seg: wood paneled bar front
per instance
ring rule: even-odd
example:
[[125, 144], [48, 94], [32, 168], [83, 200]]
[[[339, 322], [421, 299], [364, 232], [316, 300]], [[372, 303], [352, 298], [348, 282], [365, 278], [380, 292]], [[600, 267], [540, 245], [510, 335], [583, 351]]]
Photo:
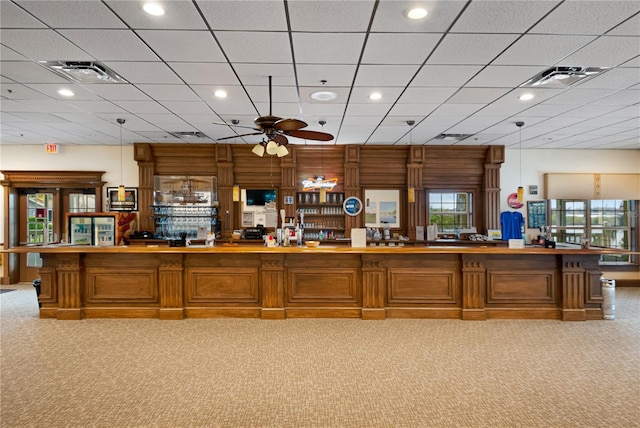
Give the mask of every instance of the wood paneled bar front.
[[21, 247], [4, 251], [13, 252], [39, 251], [43, 261], [41, 269], [40, 317], [75, 320], [86, 318], [149, 318], [172, 319], [215, 317], [249, 317], [271, 319], [310, 317], [343, 317], [381, 320], [388, 318], [424, 318], [482, 320], [498, 318], [527, 319], [589, 320], [602, 318], [599, 257], [604, 251], [588, 249], [567, 249], [479, 247], [376, 247], [356, 248], [336, 246], [273, 248], [248, 244], [238, 246], [192, 247], [107, 247], [69, 246]]

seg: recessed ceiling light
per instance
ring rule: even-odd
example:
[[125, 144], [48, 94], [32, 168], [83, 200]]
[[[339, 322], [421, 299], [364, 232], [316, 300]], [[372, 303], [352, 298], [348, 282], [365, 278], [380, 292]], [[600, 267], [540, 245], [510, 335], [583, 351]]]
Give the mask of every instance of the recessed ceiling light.
[[223, 90], [219, 89], [214, 92], [214, 95], [219, 98], [226, 98], [227, 96], [227, 92]]
[[315, 100], [322, 101], [328, 101], [336, 99], [339, 95], [335, 92], [331, 91], [316, 91], [311, 94], [310, 97]]
[[377, 92], [376, 92], [369, 94], [369, 98], [372, 100], [378, 100], [382, 98], [382, 97], [381, 93]]
[[66, 97], [70, 97], [74, 96], [74, 94], [71, 90], [64, 88], [59, 90], [58, 89], [58, 94], [59, 94]]
[[528, 101], [534, 98], [534, 94], [530, 93], [523, 93], [519, 98], [519, 100], [524, 101]]
[[414, 9], [410, 9], [407, 13], [407, 17], [411, 19], [421, 19], [427, 16], [428, 13], [426, 9], [422, 8], [412, 8]]
[[149, 2], [144, 4], [143, 8], [145, 12], [151, 15], [156, 16], [160, 16], [164, 15], [165, 12], [163, 7], [159, 4], [157, 3]]

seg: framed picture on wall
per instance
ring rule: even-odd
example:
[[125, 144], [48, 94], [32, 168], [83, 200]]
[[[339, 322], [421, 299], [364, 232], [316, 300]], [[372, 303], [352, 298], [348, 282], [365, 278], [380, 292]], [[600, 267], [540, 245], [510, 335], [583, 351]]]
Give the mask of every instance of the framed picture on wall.
[[138, 211], [138, 188], [125, 187], [125, 196], [124, 201], [120, 201], [118, 195], [118, 187], [107, 187], [107, 204], [109, 211]]
[[545, 200], [541, 201], [527, 201], [527, 210], [528, 228], [538, 228], [547, 225], [546, 218], [546, 212], [547, 204]]

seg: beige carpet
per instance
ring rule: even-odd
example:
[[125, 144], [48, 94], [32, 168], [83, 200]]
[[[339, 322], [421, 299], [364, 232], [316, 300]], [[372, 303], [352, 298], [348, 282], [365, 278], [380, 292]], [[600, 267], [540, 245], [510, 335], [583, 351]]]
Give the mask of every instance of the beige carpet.
[[617, 288], [616, 321], [577, 322], [513, 320], [471, 321], [449, 320], [402, 320], [368, 321], [348, 319], [294, 319], [275, 321], [252, 319], [191, 319], [180, 321], [95, 319], [78, 321], [38, 319], [35, 291], [30, 284], [17, 284], [17, 291], [0, 295], [1, 427], [12, 427], [609, 427], [640, 427], [640, 288]]

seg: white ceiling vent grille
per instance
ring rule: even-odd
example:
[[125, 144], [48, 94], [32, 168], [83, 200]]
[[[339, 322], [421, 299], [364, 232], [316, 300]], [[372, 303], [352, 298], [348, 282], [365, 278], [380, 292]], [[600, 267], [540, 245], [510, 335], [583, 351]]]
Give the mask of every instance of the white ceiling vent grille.
[[86, 61], [39, 61], [39, 64], [64, 77], [73, 81], [83, 83], [127, 83], [127, 81], [112, 70], [106, 66], [98, 62]]
[[170, 135], [174, 136], [175, 138], [184, 139], [209, 139], [209, 137], [205, 134], [199, 131], [182, 131], [178, 132], [170, 132]]
[[461, 141], [472, 136], [474, 134], [462, 134], [446, 133], [442, 133], [435, 137], [434, 139], [438, 140], [453, 141]]
[[567, 87], [584, 80], [584, 79], [592, 77], [608, 69], [607, 68], [597, 67], [565, 66], [560, 66], [547, 69], [533, 77], [522, 85], [524, 87], [537, 87], [541, 86], [550, 87]]

